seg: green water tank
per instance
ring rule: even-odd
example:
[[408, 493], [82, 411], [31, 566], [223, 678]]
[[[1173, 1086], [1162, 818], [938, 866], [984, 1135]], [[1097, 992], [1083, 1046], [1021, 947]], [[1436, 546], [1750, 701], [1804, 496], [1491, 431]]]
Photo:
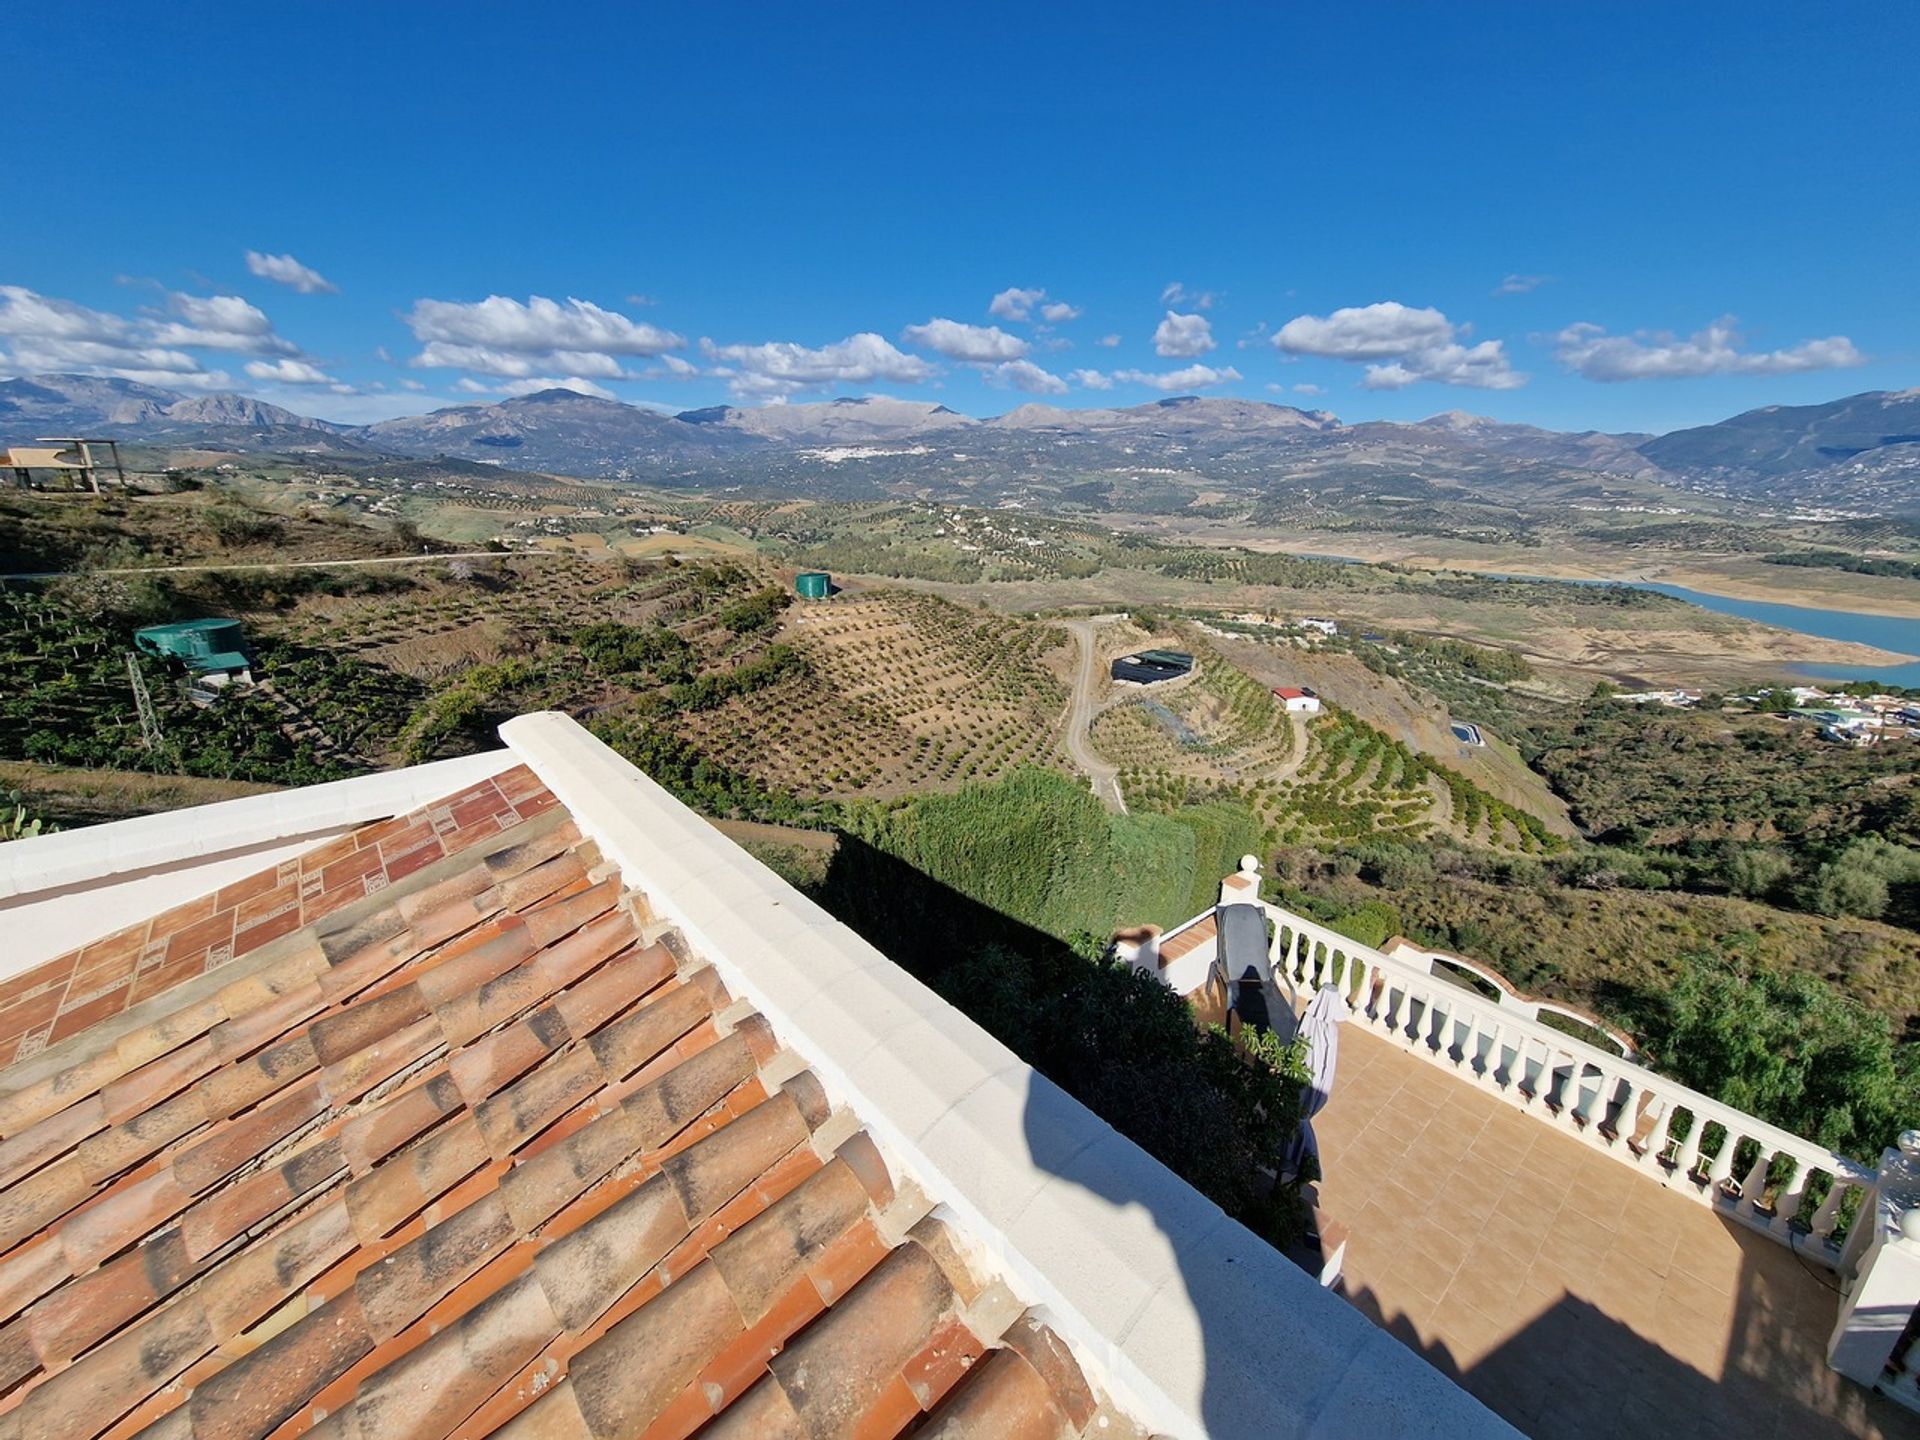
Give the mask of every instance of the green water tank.
[[210, 618], [147, 627], [136, 631], [134, 637], [137, 648], [147, 654], [178, 659], [192, 672], [242, 668], [246, 665], [244, 629], [240, 621]]
[[830, 597], [834, 589], [830, 574], [826, 572], [802, 572], [797, 575], [795, 582], [795, 590], [800, 597], [810, 599], [824, 599]]

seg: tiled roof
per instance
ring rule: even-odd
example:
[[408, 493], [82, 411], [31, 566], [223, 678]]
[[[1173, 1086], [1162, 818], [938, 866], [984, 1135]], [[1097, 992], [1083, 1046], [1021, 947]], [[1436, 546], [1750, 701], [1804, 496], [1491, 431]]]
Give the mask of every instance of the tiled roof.
[[36, 1007], [9, 1035], [21, 1058], [0, 1077], [0, 1439], [149, 1433], [178, 1440], [307, 1433], [357, 1440], [505, 1433], [529, 1439], [712, 1436], [1125, 1436], [1130, 1426], [1097, 1396], [1064, 1342], [972, 1259], [972, 1247], [825, 1092], [767, 1024], [620, 880], [536, 779], [519, 769], [415, 814], [372, 826], [8, 983], [1, 1015]]
[[321, 920], [339, 908], [552, 807], [554, 798], [523, 765], [474, 785], [410, 815], [363, 827], [283, 864], [221, 888], [216, 894], [194, 897], [139, 924], [72, 951], [0, 983], [0, 1065], [33, 1054], [186, 979], [223, 964], [279, 936]]

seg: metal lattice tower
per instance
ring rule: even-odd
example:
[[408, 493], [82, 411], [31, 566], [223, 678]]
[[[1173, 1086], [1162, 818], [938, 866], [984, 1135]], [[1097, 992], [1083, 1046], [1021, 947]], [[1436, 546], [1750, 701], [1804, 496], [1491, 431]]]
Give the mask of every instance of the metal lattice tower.
[[141, 732], [141, 742], [144, 748], [157, 759], [166, 755], [165, 744], [153, 704], [135, 653], [128, 650], [125, 658]]

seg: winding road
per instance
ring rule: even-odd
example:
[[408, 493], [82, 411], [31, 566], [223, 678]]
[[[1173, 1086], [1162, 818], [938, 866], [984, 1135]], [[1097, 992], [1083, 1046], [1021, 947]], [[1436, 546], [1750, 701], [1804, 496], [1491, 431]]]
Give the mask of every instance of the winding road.
[[1101, 757], [1091, 744], [1089, 730], [1099, 711], [1097, 700], [1100, 684], [1097, 634], [1100, 626], [1125, 618], [1119, 615], [1105, 615], [1065, 622], [1080, 647], [1080, 662], [1067, 715], [1065, 745], [1070, 758], [1089, 778], [1093, 792], [1105, 807], [1116, 813], [1127, 814], [1127, 807], [1117, 779], [1118, 767]]

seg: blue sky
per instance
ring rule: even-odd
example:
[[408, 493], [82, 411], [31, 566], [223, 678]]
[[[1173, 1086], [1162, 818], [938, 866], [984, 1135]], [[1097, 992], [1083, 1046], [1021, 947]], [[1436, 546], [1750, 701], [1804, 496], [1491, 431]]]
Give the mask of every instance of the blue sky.
[[93, 368], [180, 388], [236, 388], [309, 413], [364, 420], [566, 379], [670, 409], [872, 393], [928, 398], [980, 415], [1028, 402], [1113, 406], [1196, 390], [1326, 408], [1351, 421], [1461, 409], [1561, 428], [1670, 429], [1754, 407], [1920, 384], [1920, 107], [1912, 96], [1920, 13], [1910, 6], [1415, 4], [805, 6], [77, 4], [11, 10], [12, 72], [47, 84], [38, 100], [15, 88], [0, 165], [12, 217], [0, 247], [0, 373]]

